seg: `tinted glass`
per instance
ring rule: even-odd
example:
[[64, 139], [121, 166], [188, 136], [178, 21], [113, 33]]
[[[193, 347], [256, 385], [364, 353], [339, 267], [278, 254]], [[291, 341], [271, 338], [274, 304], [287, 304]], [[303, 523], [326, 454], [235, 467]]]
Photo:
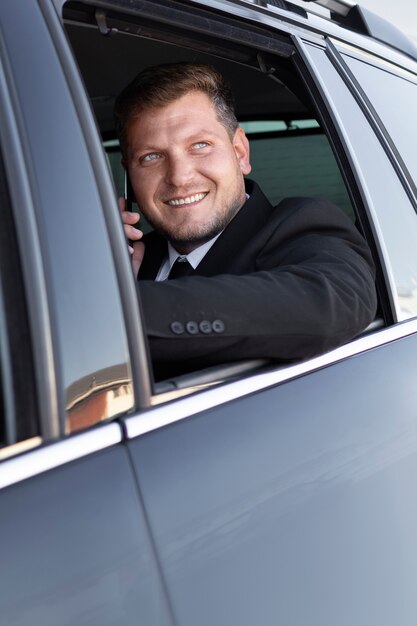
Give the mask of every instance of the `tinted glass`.
[[344, 182], [325, 134], [321, 132], [306, 132], [302, 131], [291, 131], [283, 135], [276, 134], [266, 137], [261, 134], [255, 136], [249, 135], [250, 142], [252, 170], [250, 177], [254, 178], [265, 192], [272, 204], [278, 204], [284, 197], [313, 196], [319, 196], [328, 198], [341, 208], [354, 220], [353, 209]]
[[[370, 215], [381, 257], [386, 267], [386, 276], [391, 285], [396, 306], [397, 319], [406, 319], [417, 315], [417, 248], [415, 244], [417, 237], [417, 216], [401, 183], [395, 172], [391, 163], [377, 137], [368, 123], [354, 98], [323, 50], [309, 45], [308, 50], [313, 62], [322, 78], [326, 97], [335, 115], [339, 127], [350, 153], [358, 179], [368, 203]], [[409, 118], [412, 112], [410, 107]]]
[[417, 108], [417, 76], [408, 73], [401, 76], [393, 73], [388, 68], [378, 67], [345, 55], [345, 60], [366, 93], [391, 136], [413, 178], [417, 183], [417, 127], [415, 121], [415, 112]]
[[[417, 77], [407, 73], [402, 77], [391, 72], [390, 67], [378, 67], [352, 57], [345, 54], [344, 58], [383, 122], [415, 182], [417, 182], [417, 128], [415, 122], [415, 111], [417, 107]], [[410, 208], [406, 218], [398, 214], [398, 207], [394, 204], [391, 208], [393, 222], [397, 219], [404, 220], [403, 225], [407, 224], [407, 234], [399, 234], [397, 239], [393, 238], [391, 246], [392, 255], [396, 257], [395, 264], [401, 264], [403, 269], [398, 288], [402, 303], [402, 309], [407, 316], [417, 314], [417, 250], [415, 244], [415, 238], [417, 234], [417, 217]], [[394, 232], [399, 228], [393, 223]]]
[[[14, 224], [8, 187], [1, 153], [0, 156], [0, 376], [0, 446], [13, 444], [20, 441], [34, 437], [38, 432], [31, 340], [27, 316], [26, 305]], [[0, 461], [6, 453], [0, 452]]]
[[[4, 11], [4, 28], [10, 63], [20, 107], [23, 126], [37, 192], [34, 203], [46, 274], [54, 349], [61, 418], [67, 413], [66, 431], [78, 430], [131, 408], [133, 403], [128, 345], [119, 288], [103, 208], [104, 201], [95, 182], [98, 169], [93, 166], [70, 90], [65, 81], [61, 64], [37, 4], [29, 3], [17, 20], [13, 21], [13, 12]], [[130, 388], [123, 401], [114, 394]], [[27, 46], [22, 47], [21, 41], [27, 41]]]

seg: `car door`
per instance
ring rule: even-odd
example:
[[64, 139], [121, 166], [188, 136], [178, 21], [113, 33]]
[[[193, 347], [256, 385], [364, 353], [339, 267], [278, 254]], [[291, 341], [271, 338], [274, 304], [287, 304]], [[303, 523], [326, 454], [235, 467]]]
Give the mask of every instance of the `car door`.
[[[94, 121], [82, 114], [83, 101], [77, 99], [77, 83], [71, 83], [71, 68], [66, 67], [67, 44], [51, 5], [26, 1], [1, 3], [0, 130], [0, 328], [1, 413], [0, 418], [0, 600], [1, 622], [9, 625], [106, 624], [172, 624], [171, 615], [141, 500], [120, 424], [112, 419], [144, 402], [143, 388], [132, 382], [132, 364], [127, 341], [124, 303], [128, 296], [120, 290], [100, 194], [100, 174], [110, 185], [116, 236], [124, 240], [105, 162], [94, 161], [88, 133], [95, 133]], [[130, 272], [126, 250], [120, 257]]]
[[[417, 574], [417, 548], [414, 529], [417, 522], [417, 507], [414, 495], [417, 475], [416, 404], [415, 396], [417, 325], [412, 313], [405, 318], [398, 289], [400, 270], [408, 267], [413, 274], [416, 264], [409, 242], [415, 241], [416, 217], [404, 179], [385, 148], [378, 127], [365, 115], [353, 87], [338, 69], [323, 38], [312, 35], [296, 38], [297, 62], [333, 132], [342, 160], [347, 166], [354, 193], [360, 193], [362, 227], [371, 239], [379, 265], [381, 309], [394, 323], [308, 362], [261, 373], [161, 406], [124, 420], [130, 449], [175, 614], [182, 625], [237, 624], [241, 625], [310, 624], [415, 624], [417, 605], [412, 582]], [[395, 234], [408, 244], [400, 251], [391, 247], [393, 220], [396, 224]]]

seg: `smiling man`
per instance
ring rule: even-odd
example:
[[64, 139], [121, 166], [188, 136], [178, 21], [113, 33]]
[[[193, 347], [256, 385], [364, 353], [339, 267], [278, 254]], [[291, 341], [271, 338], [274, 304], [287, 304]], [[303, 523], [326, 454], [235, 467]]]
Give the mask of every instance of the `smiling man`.
[[376, 307], [373, 263], [367, 245], [350, 220], [338, 209], [324, 199], [302, 198], [285, 199], [274, 209], [255, 183], [244, 178], [250, 172], [249, 143], [234, 114], [232, 95], [222, 76], [213, 67], [185, 63], [160, 65], [144, 71], [121, 93], [116, 102], [115, 115], [122, 149], [123, 163], [128, 172], [136, 202], [155, 230], [142, 239], [142, 234], [136, 227], [137, 215], [125, 210], [124, 201], [120, 201], [126, 235], [132, 242], [132, 263], [138, 279], [152, 355], [158, 378], [221, 362], [250, 358], [271, 358], [285, 361], [309, 357], [339, 345], [355, 336], [373, 320]]
[[221, 232], [244, 204], [246, 198], [242, 173], [246, 174], [250, 172], [248, 142], [242, 128], [227, 129], [218, 119], [215, 111], [207, 95], [199, 91], [193, 91], [162, 107], [146, 109], [139, 116], [131, 120], [127, 128], [126, 162], [137, 201], [154, 228], [173, 244], [177, 251], [186, 254]]

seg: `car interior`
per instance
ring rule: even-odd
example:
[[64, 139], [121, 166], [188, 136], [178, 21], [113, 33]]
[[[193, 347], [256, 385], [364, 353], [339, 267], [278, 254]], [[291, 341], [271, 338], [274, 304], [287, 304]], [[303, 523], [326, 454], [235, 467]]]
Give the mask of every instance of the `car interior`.
[[[199, 19], [204, 19], [204, 10], [196, 9], [196, 19], [189, 27], [171, 26], [162, 16], [157, 20], [145, 15], [139, 16], [114, 10], [102, 11], [78, 2], [68, 2], [64, 7], [64, 24], [92, 106], [112, 174], [117, 195], [124, 195], [125, 180], [112, 114], [115, 97], [144, 67], [165, 62], [187, 61], [208, 63], [217, 67], [230, 82], [235, 96], [237, 117], [250, 139], [252, 171], [251, 175], [260, 185], [273, 205], [288, 196], [325, 196], [343, 209], [361, 230], [365, 230], [362, 219], [355, 207], [355, 199], [348, 193], [345, 178], [348, 168], [334, 148], [334, 138], [328, 131], [328, 123], [314, 104], [308, 87], [300, 76], [293, 58], [294, 49], [289, 37], [274, 35], [274, 41], [256, 27], [245, 29], [244, 36], [230, 19], [222, 21], [214, 36], [199, 29]], [[153, 391], [160, 393], [176, 390], [191, 391], [271, 365], [262, 360], [226, 365], [158, 382]], [[253, 39], [247, 35], [253, 30]]]

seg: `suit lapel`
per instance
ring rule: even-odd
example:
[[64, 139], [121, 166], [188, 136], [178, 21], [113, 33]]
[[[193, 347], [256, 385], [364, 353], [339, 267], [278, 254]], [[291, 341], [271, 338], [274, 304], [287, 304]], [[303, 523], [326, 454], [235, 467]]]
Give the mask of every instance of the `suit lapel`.
[[[221, 273], [226, 273], [232, 269], [236, 272], [236, 265], [242, 256], [241, 252], [256, 235], [266, 223], [273, 208], [257, 184], [250, 180], [246, 180], [246, 189], [250, 197], [213, 245], [195, 270], [194, 275], [211, 276]], [[145, 255], [138, 276], [139, 280], [154, 280], [167, 253], [167, 244], [165, 239], [154, 231], [144, 237], [145, 249]]]

